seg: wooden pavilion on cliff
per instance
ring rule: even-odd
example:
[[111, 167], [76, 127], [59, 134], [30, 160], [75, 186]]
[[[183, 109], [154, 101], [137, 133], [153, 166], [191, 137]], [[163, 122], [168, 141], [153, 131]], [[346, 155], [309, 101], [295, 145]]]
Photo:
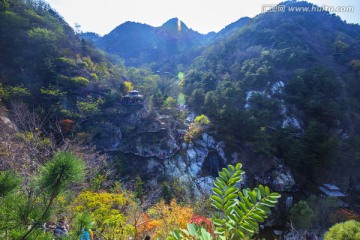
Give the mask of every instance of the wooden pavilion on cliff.
[[124, 98], [123, 96], [122, 103], [125, 105], [142, 105], [144, 104], [144, 100], [143, 96], [139, 94], [139, 91], [135, 90], [131, 90], [133, 91], [129, 91], [129, 92]]

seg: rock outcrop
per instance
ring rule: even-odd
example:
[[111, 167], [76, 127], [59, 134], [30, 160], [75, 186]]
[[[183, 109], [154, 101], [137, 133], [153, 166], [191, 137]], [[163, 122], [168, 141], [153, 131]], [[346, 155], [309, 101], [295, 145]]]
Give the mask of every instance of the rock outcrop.
[[183, 136], [187, 129], [189, 124], [194, 121], [195, 115], [191, 113], [184, 123], [180, 123], [174, 120], [171, 116], [161, 115], [154, 111], [150, 111], [144, 106], [122, 106], [121, 111], [117, 111], [116, 115], [106, 123], [102, 124], [101, 129], [96, 137], [96, 142], [99, 150], [113, 154], [123, 154], [127, 172], [130, 176], [139, 175], [144, 179], [149, 180], [148, 183], [152, 185], [157, 185], [166, 179], [177, 179], [182, 182], [192, 185], [192, 190], [195, 196], [211, 193], [211, 190], [214, 178], [219, 170], [227, 164], [225, 152], [225, 142], [220, 141], [216, 141], [214, 137], [207, 133], [204, 133], [191, 143], [184, 142]]

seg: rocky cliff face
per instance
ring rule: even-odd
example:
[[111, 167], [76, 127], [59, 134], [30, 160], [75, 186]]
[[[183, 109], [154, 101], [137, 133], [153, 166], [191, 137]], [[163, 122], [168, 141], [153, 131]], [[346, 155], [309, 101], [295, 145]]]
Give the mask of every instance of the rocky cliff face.
[[120, 161], [129, 178], [133, 178], [138, 175], [151, 186], [158, 187], [165, 180], [176, 180], [186, 186], [188, 193], [198, 197], [204, 194], [211, 194], [212, 184], [220, 169], [229, 164], [233, 164], [237, 162], [242, 162], [247, 173], [247, 185], [251, 186], [255, 184], [265, 184], [279, 191], [291, 191], [295, 184], [290, 170], [285, 167], [278, 167], [282, 164], [276, 159], [261, 159], [252, 155], [250, 150], [244, 148], [242, 152], [225, 152], [226, 142], [217, 140], [210, 134], [205, 132], [191, 143], [184, 142], [183, 137], [189, 126], [194, 121], [195, 115], [191, 113], [184, 122], [178, 122], [170, 115], [160, 115], [156, 110], [149, 110], [146, 106], [140, 105], [126, 106], [122, 105], [108, 122], [102, 125], [101, 130], [96, 138], [97, 148], [114, 156], [115, 161]]
[[[190, 143], [184, 142], [183, 137], [188, 128], [190, 123], [194, 121], [195, 116], [191, 113], [185, 122], [179, 122], [169, 115], [161, 115], [156, 111], [147, 109], [144, 105], [131, 105], [114, 108], [110, 118], [98, 126], [100, 132], [94, 137], [98, 149], [113, 156], [116, 161], [121, 161], [128, 177], [133, 178], [139, 175], [150, 185], [157, 187], [165, 180], [179, 180], [195, 197], [211, 193], [213, 181], [222, 167], [237, 162], [242, 162], [246, 171], [256, 182], [276, 187], [281, 191], [284, 185], [292, 187], [294, 183], [290, 172], [274, 169], [278, 164], [276, 160], [261, 164], [266, 161], [248, 160], [255, 159], [247, 153], [246, 149], [240, 153], [225, 152], [226, 142], [217, 140], [209, 133], [202, 133], [197, 139]], [[21, 170], [25, 164], [34, 169], [37, 167], [36, 156], [32, 156], [31, 144], [26, 143], [16, 126], [10, 119], [6, 109], [0, 106], [0, 127], [1, 131], [0, 138], [0, 168], [4, 170], [9, 168]], [[271, 176], [277, 177], [270, 180]], [[251, 180], [250, 184], [255, 181]]]
[[[155, 111], [150, 111], [144, 106], [123, 106], [112, 120], [102, 125], [102, 129], [96, 138], [98, 148], [103, 151], [113, 155], [121, 155], [125, 166], [130, 176], [135, 176], [139, 174], [143, 179], [149, 180], [149, 184], [153, 185], [157, 185], [166, 179], [177, 179], [181, 182], [192, 185], [195, 196], [199, 196], [203, 193], [210, 193], [212, 187], [213, 179], [217, 174], [218, 170], [229, 163], [225, 153], [225, 142], [215, 140], [214, 137], [207, 133], [203, 133], [198, 139], [191, 143], [187, 143], [183, 141], [183, 136], [187, 129], [190, 122], [184, 123], [175, 121], [171, 116], [165, 115], [160, 115]], [[187, 120], [194, 121], [191, 117]]]

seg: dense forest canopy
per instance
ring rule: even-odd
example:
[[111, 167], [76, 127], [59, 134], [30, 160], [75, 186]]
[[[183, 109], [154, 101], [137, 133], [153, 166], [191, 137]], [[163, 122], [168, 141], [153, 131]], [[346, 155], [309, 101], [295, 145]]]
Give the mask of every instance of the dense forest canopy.
[[[221, 134], [226, 135], [234, 140], [250, 142], [261, 153], [274, 155], [284, 159], [288, 164], [296, 166], [307, 166], [306, 171], [316, 165], [355, 160], [357, 155], [346, 155], [359, 137], [359, 128], [353, 123], [357, 122], [359, 83], [355, 67], [359, 54], [359, 26], [347, 24], [338, 17], [326, 12], [308, 15], [301, 13], [285, 12], [262, 14], [253, 19], [239, 32], [207, 49], [196, 61], [190, 70], [184, 83], [184, 92], [189, 98], [189, 104], [194, 110], [205, 113], [216, 121]], [[299, 6], [312, 6], [308, 3], [301, 2], [293, 4]], [[262, 131], [262, 126], [275, 131]], [[358, 150], [354, 149], [349, 152], [354, 153]]]

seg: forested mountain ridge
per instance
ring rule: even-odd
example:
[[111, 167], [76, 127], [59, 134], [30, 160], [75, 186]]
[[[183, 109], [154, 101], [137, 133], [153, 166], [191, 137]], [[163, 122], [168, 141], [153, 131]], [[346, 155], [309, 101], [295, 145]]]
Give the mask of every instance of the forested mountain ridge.
[[110, 32], [102, 37], [97, 37], [90, 33], [83, 33], [81, 36], [92, 41], [97, 47], [109, 53], [116, 55], [125, 60], [126, 66], [134, 66], [149, 65], [155, 71], [161, 70], [175, 73], [178, 65], [189, 66], [194, 58], [198, 56], [206, 46], [218, 41], [243, 27], [248, 22], [250, 18], [242, 18], [226, 27], [218, 33], [201, 34], [187, 27], [186, 24], [177, 18], [173, 18], [164, 23], [162, 26], [154, 27], [144, 24], [133, 22], [127, 22], [120, 25]]
[[100, 38], [95, 44], [98, 47], [109, 53], [117, 55], [125, 60], [126, 65], [131, 66], [139, 66], [145, 64], [164, 62], [168, 61], [180, 54], [186, 54], [194, 47], [199, 47], [203, 45], [206, 40], [204, 35], [190, 29], [182, 22], [176, 18], [175, 18], [168, 21], [159, 27], [154, 27], [144, 24], [132, 22], [127, 22], [118, 26], [108, 34]]
[[18, 1], [4, 1], [8, 4], [2, 8], [0, 17], [1, 19], [1, 35], [0, 40], [1, 54], [0, 58], [1, 80], [2, 85], [9, 90], [9, 98], [16, 97], [15, 88], [22, 91], [18, 92], [24, 97], [35, 98], [33, 103], [37, 104], [44, 100], [43, 104], [48, 104], [50, 105], [58, 100], [63, 96], [69, 96], [80, 93], [85, 86], [95, 83], [100, 84], [97, 80], [104, 78], [109, 77], [109, 69], [112, 65], [105, 57], [85, 41], [81, 41], [70, 26], [47, 4], [41, 1]]
[[[355, 146], [359, 143], [360, 129], [358, 123], [360, 87], [358, 71], [360, 54], [360, 25], [348, 24], [335, 15], [327, 12], [310, 13], [285, 11], [263, 13], [250, 20], [247, 25], [238, 32], [210, 47], [197, 59], [182, 84], [185, 93], [189, 98], [190, 107], [197, 112], [206, 114], [216, 122], [219, 133], [235, 143], [245, 146], [250, 144], [253, 151], [269, 156], [276, 156], [297, 169], [301, 169], [306, 176], [317, 178], [317, 167], [347, 164], [359, 164], [358, 151]], [[309, 2], [285, 3], [286, 7], [314, 7]], [[349, 180], [348, 174], [339, 173], [338, 177], [346, 184]], [[330, 179], [334, 176], [330, 174], [321, 179]]]
[[[60, 147], [68, 137], [74, 137], [74, 132], [79, 132], [86, 139], [88, 135], [97, 136], [98, 130], [94, 126], [104, 122], [104, 116], [105, 109], [112, 108], [115, 103], [119, 103], [132, 86], [128, 78], [143, 92], [146, 98], [158, 91], [157, 86], [161, 79], [146, 69], [127, 69], [120, 63], [108, 57], [97, 49], [89, 42], [80, 38], [68, 24], [46, 3], [42, 1], [33, 1], [11, 0], [13, 1], [1, 1], [0, 25], [0, 99], [10, 110], [20, 130], [33, 137], [39, 134], [43, 137], [53, 139]], [[45, 157], [40, 150], [32, 161], [43, 161]], [[55, 149], [47, 149], [49, 154]], [[33, 121], [26, 122], [26, 118]], [[28, 170], [35, 170], [29, 166]]]
[[221, 39], [231, 35], [237, 32], [241, 29], [248, 24], [251, 19], [252, 18], [246, 17], [244, 17], [228, 25], [218, 32], [217, 33], [213, 33], [213, 36], [212, 36], [210, 41], [212, 42], [221, 41]]

